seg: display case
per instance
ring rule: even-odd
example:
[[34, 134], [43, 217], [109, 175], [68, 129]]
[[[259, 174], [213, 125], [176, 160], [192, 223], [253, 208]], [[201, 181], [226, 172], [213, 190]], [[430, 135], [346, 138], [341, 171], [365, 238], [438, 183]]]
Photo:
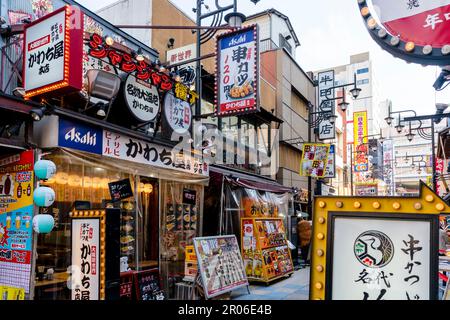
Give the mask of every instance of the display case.
[[249, 281], [269, 282], [292, 274], [294, 270], [291, 254], [288, 246], [285, 229], [282, 218], [265, 218], [260, 217], [256, 218], [241, 218], [241, 247], [246, 273]]

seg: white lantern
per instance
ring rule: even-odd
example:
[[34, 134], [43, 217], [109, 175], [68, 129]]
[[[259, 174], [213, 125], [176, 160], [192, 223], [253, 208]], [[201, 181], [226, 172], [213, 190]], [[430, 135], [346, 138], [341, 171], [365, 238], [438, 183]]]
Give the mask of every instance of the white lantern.
[[48, 207], [52, 205], [54, 203], [55, 199], [55, 194], [54, 190], [48, 187], [39, 187], [37, 188], [36, 188], [33, 194], [33, 197], [35, 205], [39, 207]]
[[35, 163], [34, 167], [34, 171], [36, 176], [39, 180], [47, 180], [51, 178], [55, 175], [56, 171], [56, 166], [54, 162], [47, 160], [40, 160]]
[[39, 214], [33, 217], [33, 229], [36, 233], [45, 234], [50, 233], [52, 230], [55, 224], [53, 216], [46, 214]]

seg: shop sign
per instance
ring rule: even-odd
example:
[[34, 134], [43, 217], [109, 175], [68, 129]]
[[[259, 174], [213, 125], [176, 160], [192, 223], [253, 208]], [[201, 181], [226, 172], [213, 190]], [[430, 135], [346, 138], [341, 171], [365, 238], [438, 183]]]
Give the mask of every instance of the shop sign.
[[113, 202], [119, 201], [128, 198], [133, 197], [133, 194], [130, 179], [124, 179], [122, 180], [108, 183], [108, 185], [110, 192], [111, 198]]
[[365, 172], [369, 170], [368, 147], [368, 129], [367, 110], [362, 112], [354, 112], [353, 116], [354, 134], [354, 145], [355, 149], [354, 158], [354, 172]]
[[161, 288], [161, 285], [159, 271], [158, 269], [153, 269], [151, 270], [141, 271], [134, 274], [135, 283], [137, 298], [137, 300], [143, 301], [156, 300], [165, 300], [166, 298], [164, 292]]
[[33, 17], [31, 14], [23, 12], [11, 10], [8, 10], [8, 14], [9, 22], [11, 25], [23, 24], [22, 20], [29, 19], [30, 21], [34, 18]]
[[358, 0], [361, 15], [363, 18], [371, 36], [382, 48], [397, 57], [404, 60], [424, 65], [440, 65], [444, 66], [448, 64], [448, 55], [450, 52], [450, 35], [448, 31], [450, 27], [450, 0], [408, 0], [402, 1], [380, 0]]
[[167, 123], [174, 132], [181, 135], [188, 133], [192, 123], [192, 113], [190, 104], [187, 102], [177, 98], [171, 93], [167, 93], [164, 100], [164, 112], [165, 118]]
[[32, 237], [33, 201], [34, 179], [33, 167], [34, 163], [34, 154], [32, 149], [13, 156], [0, 160], [0, 271], [0, 283], [3, 285], [24, 289], [26, 293], [30, 293], [31, 260], [32, 252]]
[[373, 184], [368, 183], [366, 184], [356, 184], [355, 187], [355, 192], [356, 196], [377, 196], [378, 194], [378, 185], [377, 183], [373, 183]]
[[219, 116], [228, 116], [259, 111], [258, 99], [259, 81], [259, 44], [258, 25], [253, 25], [236, 31], [218, 36], [217, 41], [218, 52], [217, 56], [216, 95], [216, 111]]
[[157, 88], [146, 82], [138, 79], [134, 76], [130, 74], [127, 78], [124, 91], [126, 104], [133, 115], [136, 119], [142, 122], [148, 122], [153, 121], [156, 117], [159, 111], [160, 105], [160, 99], [159, 94]]
[[218, 236], [212, 237], [194, 238], [194, 245], [198, 262], [198, 266], [206, 298], [209, 299], [223, 294], [244, 286], [249, 286], [238, 242], [235, 235], [229, 236]]
[[447, 204], [422, 182], [420, 188], [420, 196], [416, 198], [376, 197], [319, 197], [315, 199], [313, 229], [312, 265], [310, 299], [347, 300], [433, 300], [438, 299], [438, 283], [436, 275], [438, 271], [438, 239], [439, 215], [450, 210]]
[[393, 140], [391, 139], [383, 142], [382, 146], [383, 150], [383, 179], [387, 186], [387, 194], [393, 196], [395, 195], [395, 186], [394, 161], [394, 147]]
[[[182, 63], [193, 59], [197, 57], [197, 51], [196, 44], [189, 44], [189, 45], [178, 48], [172, 50], [168, 50], [166, 55], [166, 59], [171, 65], [176, 64]], [[196, 61], [191, 63], [183, 64], [178, 67], [178, 73], [180, 76], [183, 83], [190, 85], [195, 83], [196, 77]]]
[[327, 166], [330, 147], [330, 144], [304, 144], [303, 149], [301, 165], [300, 175], [305, 176], [309, 176], [315, 178], [323, 178], [326, 173], [326, 166]]
[[[437, 177], [440, 177], [443, 173], [444, 175], [444, 160], [436, 157], [435, 163], [436, 173]], [[442, 184], [438, 183], [437, 184], [437, 191], [438, 195], [443, 196], [445, 195], [445, 188]]]
[[102, 144], [103, 139], [102, 130], [98, 128], [93, 127], [61, 118], [60, 117], [59, 122], [58, 145], [61, 147], [65, 147], [69, 148], [83, 151], [96, 154], [102, 154]]
[[[334, 100], [329, 101], [327, 100], [335, 98], [335, 90], [333, 89], [335, 80], [334, 70], [329, 70], [329, 71], [318, 73], [318, 98], [319, 112], [328, 112], [334, 114], [335, 102]], [[333, 124], [327, 119], [322, 119], [319, 123], [318, 127], [319, 131], [319, 140], [324, 140], [335, 139], [335, 124]]]
[[79, 91], [82, 87], [82, 56], [83, 32], [79, 25], [82, 20], [82, 12], [70, 6], [66, 6], [54, 12], [25, 26], [24, 49], [24, 85], [27, 98], [54, 91], [62, 90]]
[[73, 280], [80, 280], [72, 288], [72, 300], [100, 300], [100, 294], [99, 290], [100, 286], [100, 257], [101, 253], [100, 246], [100, 219], [96, 218], [77, 218], [72, 220], [72, 266], [76, 266], [78, 270], [77, 276], [72, 275]]
[[104, 129], [103, 136], [103, 151], [101, 155], [117, 159], [120, 159], [143, 164], [147, 164], [162, 168], [170, 169], [193, 174], [209, 176], [209, 165], [201, 159], [196, 158], [189, 154], [176, 153], [172, 148], [159, 145], [132, 138], [116, 133]]
[[335, 150], [335, 145], [331, 143], [328, 157], [328, 161], [326, 167], [325, 178], [335, 178], [336, 174], [336, 163], [335, 159], [336, 155]]
[[184, 188], [183, 191], [183, 204], [196, 205], [197, 197], [197, 193], [195, 190]]

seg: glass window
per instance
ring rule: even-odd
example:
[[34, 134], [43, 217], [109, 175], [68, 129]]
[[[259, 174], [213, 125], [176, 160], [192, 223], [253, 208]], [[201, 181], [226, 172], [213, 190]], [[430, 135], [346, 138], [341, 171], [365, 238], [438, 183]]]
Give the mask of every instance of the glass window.
[[362, 74], [367, 73], [369, 72], [369, 68], [361, 68], [363, 69], [358, 69], [357, 72], [357, 74]]

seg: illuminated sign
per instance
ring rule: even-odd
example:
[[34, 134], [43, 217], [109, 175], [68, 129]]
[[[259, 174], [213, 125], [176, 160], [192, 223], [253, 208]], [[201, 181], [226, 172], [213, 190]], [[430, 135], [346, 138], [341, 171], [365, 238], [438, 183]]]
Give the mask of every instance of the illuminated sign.
[[151, 121], [155, 119], [159, 111], [160, 107], [160, 100], [159, 93], [156, 87], [151, 85], [147, 82], [140, 80], [130, 74], [127, 78], [124, 91], [126, 104], [133, 115], [136, 119], [143, 122], [147, 122]]
[[24, 65], [23, 70], [24, 86], [27, 98], [55, 91], [77, 91], [81, 90], [82, 84], [82, 27], [80, 27], [80, 21], [82, 21], [82, 14], [80, 10], [75, 7], [66, 6], [32, 23], [25, 26], [24, 49]]
[[410, 62], [418, 63], [422, 65], [448, 65], [448, 61], [450, 52], [450, 34], [448, 31], [450, 27], [450, 0], [411, 0], [403, 1], [381, 0], [358, 0], [360, 12], [363, 18], [372, 38], [385, 50], [397, 57]]
[[224, 34], [218, 37], [217, 42], [218, 51], [217, 56], [216, 95], [216, 111], [219, 116], [226, 116], [259, 111], [258, 100], [259, 62], [258, 33], [258, 27], [255, 25], [233, 32]]
[[311, 263], [310, 299], [317, 300], [438, 300], [438, 241], [439, 215], [450, 210], [443, 200], [422, 182], [419, 198], [381, 197], [316, 197], [314, 206]]
[[353, 116], [354, 136], [354, 145], [355, 149], [354, 160], [354, 172], [365, 172], [369, 170], [368, 149], [368, 131], [367, 114], [367, 110], [362, 112], [355, 112]]
[[327, 167], [329, 159], [330, 144], [304, 144], [301, 164], [300, 175], [305, 176], [316, 178], [324, 178], [327, 172]]

